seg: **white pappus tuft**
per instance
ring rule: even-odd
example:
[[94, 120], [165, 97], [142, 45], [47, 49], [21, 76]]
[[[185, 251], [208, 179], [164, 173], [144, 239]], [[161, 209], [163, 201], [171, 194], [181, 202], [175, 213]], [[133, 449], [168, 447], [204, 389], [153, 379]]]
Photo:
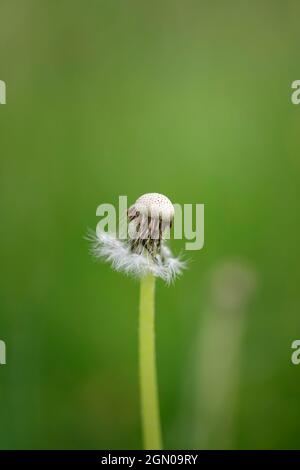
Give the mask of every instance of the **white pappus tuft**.
[[94, 256], [112, 264], [113, 269], [138, 278], [151, 274], [162, 279], [168, 284], [175, 280], [182, 272], [185, 267], [185, 262], [178, 258], [173, 257], [171, 250], [166, 245], [163, 236], [165, 231], [171, 227], [174, 216], [174, 209], [172, 204], [167, 197], [157, 193], [151, 193], [141, 196], [128, 210], [128, 218], [129, 222], [128, 231], [128, 236], [126, 240], [119, 239], [116, 235], [102, 231], [93, 232], [89, 232], [87, 239], [91, 242], [91, 251]]

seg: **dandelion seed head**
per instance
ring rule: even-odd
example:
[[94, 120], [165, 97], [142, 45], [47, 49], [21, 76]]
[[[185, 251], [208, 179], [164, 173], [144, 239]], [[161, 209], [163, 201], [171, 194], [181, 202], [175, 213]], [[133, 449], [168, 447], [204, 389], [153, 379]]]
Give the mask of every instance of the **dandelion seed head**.
[[128, 218], [129, 222], [128, 231], [128, 238], [124, 240], [119, 239], [116, 235], [104, 232], [90, 232], [88, 238], [91, 242], [91, 252], [95, 257], [110, 263], [115, 270], [139, 278], [148, 274], [152, 274], [163, 279], [168, 284], [172, 283], [182, 272], [185, 267], [185, 262], [178, 258], [173, 257], [172, 252], [167, 246], [163, 236], [166, 229], [170, 229], [174, 216], [174, 208], [171, 202], [166, 196], [156, 193], [148, 193], [140, 197], [128, 210]]
[[157, 193], [146, 193], [138, 198], [132, 207], [141, 214], [146, 216], [151, 215], [151, 217], [160, 217], [164, 220], [169, 221], [173, 220], [174, 216], [174, 207], [169, 198], [161, 194]]
[[128, 209], [129, 229], [129, 235], [131, 239], [131, 249], [134, 253], [141, 254], [145, 248], [154, 259], [155, 256], [160, 254], [162, 239], [167, 229], [170, 230], [171, 228], [174, 216], [174, 207], [170, 200], [164, 195], [157, 193], [147, 193], [138, 198], [136, 202]]

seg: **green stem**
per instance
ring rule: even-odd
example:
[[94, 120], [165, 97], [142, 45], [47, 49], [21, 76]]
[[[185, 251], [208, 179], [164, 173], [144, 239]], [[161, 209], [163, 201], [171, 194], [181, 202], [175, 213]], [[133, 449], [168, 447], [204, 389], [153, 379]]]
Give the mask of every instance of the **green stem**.
[[156, 373], [155, 350], [155, 330], [154, 326], [155, 320], [154, 295], [155, 291], [155, 279], [153, 275], [148, 275], [141, 279], [140, 304], [139, 344], [140, 364], [140, 383], [141, 405], [142, 423], [144, 443], [145, 450], [158, 450], [162, 449], [158, 398], [158, 394]]

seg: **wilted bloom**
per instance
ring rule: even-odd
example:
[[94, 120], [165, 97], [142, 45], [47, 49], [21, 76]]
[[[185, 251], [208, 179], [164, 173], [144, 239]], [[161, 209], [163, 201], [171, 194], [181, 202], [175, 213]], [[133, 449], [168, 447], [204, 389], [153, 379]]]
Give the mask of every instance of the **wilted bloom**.
[[138, 277], [142, 277], [148, 274], [152, 274], [157, 277], [161, 278], [168, 283], [172, 282], [176, 277], [180, 275], [184, 266], [184, 262], [178, 258], [173, 257], [171, 250], [167, 247], [165, 237], [171, 228], [174, 217], [174, 208], [171, 202], [166, 196], [156, 193], [149, 193], [140, 197], [128, 210], [127, 214], [129, 223], [127, 238], [123, 241], [114, 234], [101, 231], [94, 232], [89, 234], [89, 238], [92, 242], [92, 252], [95, 257], [111, 263], [114, 269]]

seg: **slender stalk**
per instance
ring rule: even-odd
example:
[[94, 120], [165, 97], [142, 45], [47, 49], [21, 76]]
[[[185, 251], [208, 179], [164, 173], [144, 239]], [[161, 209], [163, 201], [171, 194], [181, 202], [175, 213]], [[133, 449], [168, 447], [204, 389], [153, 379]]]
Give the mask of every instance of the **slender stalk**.
[[141, 279], [140, 302], [139, 338], [140, 370], [140, 384], [141, 406], [142, 422], [144, 445], [145, 450], [159, 450], [162, 448], [159, 410], [158, 391], [157, 387], [155, 347], [155, 310], [154, 305], [155, 279], [153, 275], [148, 275]]

